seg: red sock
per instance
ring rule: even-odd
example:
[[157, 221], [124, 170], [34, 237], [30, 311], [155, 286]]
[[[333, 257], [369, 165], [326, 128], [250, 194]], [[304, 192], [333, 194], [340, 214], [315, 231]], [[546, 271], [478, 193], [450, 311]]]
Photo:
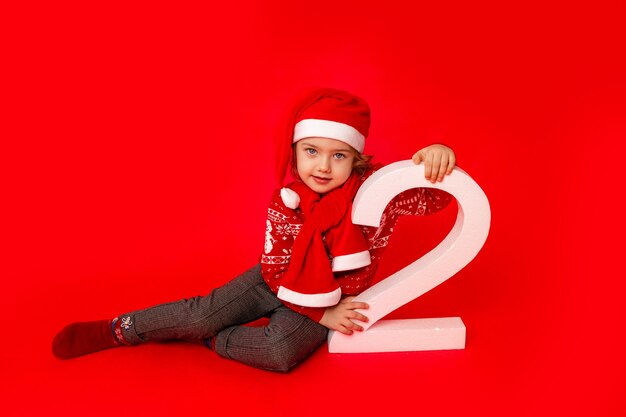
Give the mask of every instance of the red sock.
[[60, 359], [68, 359], [106, 349], [123, 345], [114, 335], [112, 328], [112, 320], [102, 320], [98, 321], [73, 323], [67, 326], [56, 335], [53, 341], [52, 348], [53, 354]]

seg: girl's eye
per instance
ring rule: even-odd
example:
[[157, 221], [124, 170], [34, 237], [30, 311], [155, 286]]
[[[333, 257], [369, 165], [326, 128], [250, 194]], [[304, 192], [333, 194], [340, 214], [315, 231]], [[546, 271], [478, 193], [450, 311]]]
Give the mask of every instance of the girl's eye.
[[318, 152], [315, 149], [311, 148], [306, 148], [305, 151], [307, 153], [310, 155], [314, 155]]
[[333, 156], [337, 159], [341, 159], [345, 158], [345, 155], [341, 153], [337, 153]]

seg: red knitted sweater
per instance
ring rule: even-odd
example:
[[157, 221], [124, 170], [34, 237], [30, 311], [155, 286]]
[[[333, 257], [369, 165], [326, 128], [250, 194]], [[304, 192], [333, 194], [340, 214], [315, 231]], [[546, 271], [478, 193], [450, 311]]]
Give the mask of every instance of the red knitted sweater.
[[[404, 192], [395, 197], [387, 207], [382, 217], [380, 227], [360, 227], [369, 245], [371, 264], [359, 269], [335, 273], [335, 277], [342, 290], [342, 296], [357, 295], [369, 287], [382, 255], [399, 217], [403, 215], [428, 215], [436, 212], [446, 207], [452, 198], [449, 194], [433, 188], [416, 188]], [[283, 276], [288, 269], [292, 245], [304, 221], [301, 208], [292, 209], [287, 207], [281, 197], [280, 188], [274, 192], [269, 206], [267, 215], [264, 252], [261, 256], [262, 275], [265, 281], [273, 292], [277, 293]], [[326, 308], [303, 307], [283, 301], [285, 305], [319, 323]], [[363, 176], [363, 181], [376, 171], [372, 169]]]

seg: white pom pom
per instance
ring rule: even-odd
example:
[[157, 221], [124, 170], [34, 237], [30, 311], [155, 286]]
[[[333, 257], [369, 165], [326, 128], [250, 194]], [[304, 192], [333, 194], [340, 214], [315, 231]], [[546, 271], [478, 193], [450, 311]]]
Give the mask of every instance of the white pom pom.
[[294, 209], [298, 208], [300, 202], [300, 198], [298, 194], [294, 191], [289, 188], [284, 187], [286, 188], [282, 188], [280, 192], [281, 198], [285, 206], [289, 208]]

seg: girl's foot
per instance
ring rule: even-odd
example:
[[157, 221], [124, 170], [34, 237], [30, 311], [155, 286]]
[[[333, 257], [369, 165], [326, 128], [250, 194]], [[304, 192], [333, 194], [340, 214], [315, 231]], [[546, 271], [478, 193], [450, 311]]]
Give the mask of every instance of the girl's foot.
[[119, 340], [114, 331], [114, 320], [99, 320], [101, 321], [79, 322], [70, 324], [63, 329], [54, 337], [52, 345], [52, 351], [55, 356], [60, 359], [69, 359], [98, 351], [123, 345], [124, 340]]

